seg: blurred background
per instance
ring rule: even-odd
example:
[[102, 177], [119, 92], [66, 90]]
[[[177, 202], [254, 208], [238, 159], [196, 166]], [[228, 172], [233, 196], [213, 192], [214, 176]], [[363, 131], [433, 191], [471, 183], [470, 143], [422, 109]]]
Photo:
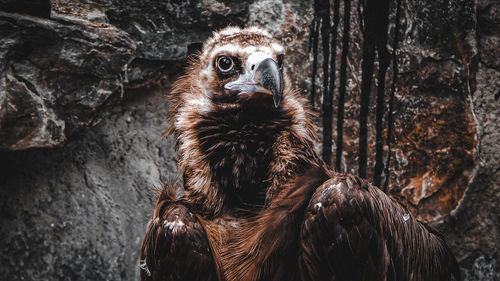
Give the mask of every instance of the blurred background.
[[[370, 32], [370, 16], [358, 0], [333, 0], [325, 10], [325, 1], [275, 0], [234, 1], [201, 0], [179, 1], [134, 0], [0, 0], [0, 280], [138, 280], [138, 250], [155, 200], [153, 190], [165, 182], [178, 179], [173, 139], [161, 137], [167, 127], [165, 98], [173, 81], [182, 74], [187, 56], [196, 53], [213, 31], [228, 25], [244, 26], [258, 25], [267, 29], [287, 46], [286, 65], [293, 85], [313, 102], [322, 134], [325, 114], [322, 109], [324, 73], [325, 54], [336, 63], [327, 76], [334, 78], [332, 119], [327, 119], [333, 126], [332, 162], [335, 162], [339, 89], [345, 85], [345, 105], [342, 160], [339, 170], [355, 174], [359, 173], [358, 137], [364, 132], [367, 136], [366, 179], [374, 177], [377, 131], [385, 140], [392, 125], [390, 167], [380, 175], [384, 180], [388, 174], [389, 184], [386, 192], [408, 207], [419, 219], [436, 227], [444, 234], [457, 257], [466, 280], [500, 280], [500, 4], [497, 0], [387, 1], [385, 35]], [[376, 130], [376, 93], [381, 83], [375, 78], [383, 67], [382, 50], [393, 54], [395, 36], [398, 43], [395, 54], [398, 72], [397, 79], [393, 79], [394, 65], [388, 65], [382, 108], [383, 127]], [[367, 110], [360, 109], [362, 87], [363, 47], [368, 37], [377, 48]], [[388, 115], [392, 82], [395, 88], [391, 123]], [[359, 128], [360, 112], [364, 112], [368, 121], [366, 130]], [[334, 38], [337, 43], [326, 52], [323, 43]], [[389, 147], [386, 142], [382, 147], [384, 162], [389, 154]], [[333, 32], [328, 35], [320, 29], [328, 24]], [[400, 14], [396, 18], [398, 2]]]

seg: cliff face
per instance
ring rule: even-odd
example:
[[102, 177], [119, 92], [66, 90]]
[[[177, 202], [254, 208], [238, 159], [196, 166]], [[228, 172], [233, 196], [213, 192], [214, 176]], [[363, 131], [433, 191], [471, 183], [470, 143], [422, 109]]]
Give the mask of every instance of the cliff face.
[[[295, 86], [303, 88], [305, 95], [310, 87], [311, 56], [307, 53], [313, 2], [290, 0], [221, 1], [166, 1], [56, 0], [50, 1], [0, 0], [0, 263], [0, 274], [7, 280], [134, 280], [138, 278], [138, 251], [147, 220], [154, 204], [153, 188], [176, 178], [176, 163], [172, 140], [161, 136], [167, 127], [165, 97], [172, 82], [181, 72], [186, 56], [196, 51], [213, 30], [230, 24], [239, 25], [261, 24], [279, 37], [288, 48], [287, 62]], [[467, 280], [496, 280], [500, 274], [500, 204], [500, 124], [499, 3], [491, 0], [474, 1], [456, 0], [442, 4], [432, 1], [420, 1], [404, 5], [403, 38], [399, 53], [400, 76], [396, 98], [394, 159], [392, 163], [390, 194], [408, 206], [416, 216], [435, 225], [443, 231], [459, 259]], [[345, 170], [356, 174], [360, 70], [360, 35], [354, 15], [346, 109]], [[373, 157], [369, 157], [369, 167], [373, 167]], [[370, 135], [375, 135], [371, 124]], [[374, 114], [371, 108], [370, 123]]]

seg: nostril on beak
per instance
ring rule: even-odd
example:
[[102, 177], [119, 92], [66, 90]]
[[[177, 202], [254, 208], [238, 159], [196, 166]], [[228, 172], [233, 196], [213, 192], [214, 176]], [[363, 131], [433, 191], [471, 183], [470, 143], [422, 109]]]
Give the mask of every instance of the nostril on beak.
[[252, 72], [255, 68], [255, 64], [254, 63], [251, 67]]

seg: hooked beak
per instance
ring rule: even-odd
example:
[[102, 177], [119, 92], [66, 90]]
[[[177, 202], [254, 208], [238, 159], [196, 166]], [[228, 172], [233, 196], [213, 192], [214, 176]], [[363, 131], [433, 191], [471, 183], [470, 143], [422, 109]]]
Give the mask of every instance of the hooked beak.
[[267, 58], [251, 66], [247, 66], [247, 70], [245, 74], [243, 74], [236, 80], [225, 84], [224, 88], [232, 92], [238, 92], [239, 95], [245, 95], [257, 93], [261, 93], [269, 95], [272, 95], [275, 108], [279, 106], [283, 93], [283, 75], [277, 63], [271, 58]]

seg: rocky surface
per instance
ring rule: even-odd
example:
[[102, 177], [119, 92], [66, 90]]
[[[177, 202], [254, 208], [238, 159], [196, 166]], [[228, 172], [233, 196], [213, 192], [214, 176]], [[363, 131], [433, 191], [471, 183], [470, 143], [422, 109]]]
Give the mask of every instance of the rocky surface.
[[[175, 76], [181, 74], [186, 56], [197, 51], [213, 30], [228, 25], [262, 24], [284, 42], [289, 50], [286, 59], [293, 83], [307, 92], [311, 67], [308, 52], [309, 28], [312, 12], [312, 1], [279, 0], [231, 1], [227, 0], [167, 1], [55, 0], [50, 1], [0, 0], [0, 184], [0, 275], [9, 280], [138, 280], [137, 253], [147, 219], [154, 203], [154, 188], [177, 177], [172, 140], [160, 137], [166, 128], [165, 117], [167, 106], [163, 98]], [[499, 4], [492, 0], [454, 0], [449, 2], [423, 1], [404, 4], [403, 38], [399, 54], [401, 71], [396, 98], [396, 132], [390, 194], [406, 204], [416, 216], [437, 226], [447, 237], [460, 262], [466, 280], [500, 280], [500, 208], [500, 167], [500, 103]], [[356, 174], [360, 72], [360, 34], [356, 15], [353, 20], [345, 130], [345, 170]], [[369, 146], [372, 153], [375, 140], [372, 136]], [[373, 167], [373, 158], [369, 158], [369, 167]], [[369, 119], [374, 120], [374, 108]]]
[[[477, 130], [470, 101], [474, 90], [473, 86], [474, 66], [472, 62], [477, 56], [475, 21], [475, 9], [473, 1], [453, 2], [453, 9], [446, 9], [441, 2], [421, 2], [404, 2], [401, 28], [403, 39], [398, 50], [399, 76], [395, 100], [394, 121], [394, 142], [392, 150], [389, 193], [403, 203], [421, 220], [428, 222], [440, 221], [456, 209], [463, 197], [477, 165]], [[361, 72], [362, 35], [360, 31], [358, 17], [354, 17], [351, 22], [351, 38], [346, 103], [343, 171], [356, 174], [358, 170], [358, 150]], [[374, 80], [370, 101], [369, 124], [368, 131], [369, 135], [368, 178], [372, 179], [375, 162], [375, 96], [378, 83]], [[391, 85], [392, 69], [388, 69], [386, 93], [388, 93]], [[386, 108], [389, 102], [388, 94], [385, 101]], [[394, 39], [392, 31], [389, 42]], [[386, 128], [383, 134], [385, 139], [387, 132]], [[390, 25], [390, 30], [394, 30], [394, 25]]]
[[477, 1], [477, 43], [478, 55], [472, 65], [474, 75], [471, 80], [475, 90], [471, 96], [471, 105], [476, 124], [478, 141], [477, 150], [477, 165], [467, 191], [456, 211], [442, 223], [438, 226], [447, 234], [450, 243], [461, 260], [461, 264], [466, 280], [500, 280], [500, 207], [498, 203], [500, 199], [500, 81], [500, 65], [498, 59], [500, 31], [496, 28], [492, 28], [500, 22], [500, 4], [496, 1]]
[[116, 106], [101, 123], [73, 136], [64, 147], [0, 152], [0, 199], [1, 225], [0, 229], [1, 275], [3, 280], [138, 280], [137, 264], [138, 252], [147, 221], [154, 201], [154, 188], [161, 188], [161, 183], [169, 180], [176, 170], [172, 141], [161, 137], [167, 127], [162, 117], [167, 113], [162, 92], [155, 91], [150, 93], [138, 92], [127, 93], [120, 105]]
[[0, 0], [0, 11], [4, 11], [14, 13], [19, 13], [31, 15], [40, 17], [49, 18], [51, 13], [52, 6], [50, 0]]
[[427, 222], [440, 221], [458, 206], [474, 173], [477, 162], [477, 131], [471, 100], [473, 92], [472, 77], [474, 73], [472, 61], [477, 54], [474, 6], [474, 1], [461, 1], [453, 4], [454, 8], [449, 10], [440, 2], [434, 2], [430, 5], [415, 1], [404, 8], [406, 12], [405, 18], [412, 22], [412, 26], [403, 25], [406, 35], [401, 48], [401, 65], [402, 71], [398, 85], [399, 90], [396, 103], [395, 130], [395, 157], [393, 183], [391, 193], [406, 201], [420, 219]]
[[123, 93], [122, 72], [135, 51], [135, 43], [123, 32], [112, 26], [92, 23], [87, 21], [59, 17], [51, 20], [24, 15], [0, 12], [0, 70], [2, 74], [0, 81], [1, 88], [0, 97], [0, 147], [12, 149], [22, 149], [34, 147], [51, 147], [63, 144], [67, 135], [98, 121], [105, 105], [115, 98], [120, 98]]

